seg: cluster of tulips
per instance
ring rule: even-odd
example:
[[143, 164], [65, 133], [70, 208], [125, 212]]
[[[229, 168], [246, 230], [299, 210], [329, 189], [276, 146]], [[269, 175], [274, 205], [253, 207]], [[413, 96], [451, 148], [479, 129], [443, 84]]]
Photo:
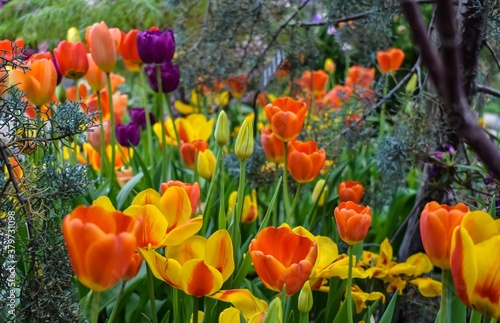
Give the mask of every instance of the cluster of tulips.
[[[363, 184], [353, 180], [342, 181], [336, 188], [337, 197], [329, 199], [327, 178], [321, 178], [328, 170], [327, 154], [317, 141], [302, 140], [307, 115], [339, 110], [356, 103], [362, 107], [376, 98], [372, 85], [377, 70], [360, 66], [349, 67], [344, 84], [333, 84], [335, 66], [332, 60], [326, 61], [324, 70], [306, 72], [292, 85], [300, 85], [297, 92], [268, 101], [269, 96], [259, 96], [259, 103], [266, 116], [248, 115], [231, 138], [230, 119], [223, 108], [229, 105], [229, 92], [239, 105], [248, 85], [245, 75], [230, 77], [224, 82], [201, 77], [199, 89], [193, 90], [190, 103], [175, 101], [174, 106], [183, 116], [175, 118], [168, 94], [180, 85], [180, 70], [174, 63], [175, 41], [172, 30], [121, 31], [99, 23], [87, 28], [85, 45], [72, 34], [51, 53], [36, 53], [23, 62], [27, 70], [15, 69], [10, 72], [11, 83], [23, 90], [32, 109], [26, 112], [31, 116], [42, 115], [50, 101], [81, 100], [83, 111], [97, 113], [94, 131], [87, 134], [88, 141], [77, 147], [77, 159], [90, 165], [124, 190], [132, 178], [146, 177], [149, 186], [135, 194], [132, 186], [128, 186], [129, 203], [102, 196], [86, 205], [78, 206], [62, 220], [62, 229], [72, 266], [79, 283], [91, 290], [92, 300], [98, 302], [98, 295], [122, 281], [121, 296], [127, 281], [134, 279], [144, 267], [147, 277], [152, 322], [158, 322], [153, 276], [167, 284], [174, 321], [214, 321], [281, 322], [296, 314], [300, 322], [308, 322], [318, 294], [324, 292], [329, 304], [336, 298], [344, 300], [338, 313], [322, 315], [340, 321], [369, 320], [379, 301], [385, 303], [385, 294], [371, 289], [366, 281], [379, 280], [389, 293], [401, 294], [408, 284], [415, 285], [426, 298], [442, 295], [440, 322], [451, 322], [449, 300], [456, 294], [464, 304], [474, 309], [473, 314], [500, 319], [500, 277], [497, 266], [500, 254], [495, 248], [500, 241], [500, 222], [482, 211], [471, 212], [463, 205], [450, 206], [429, 203], [422, 214], [420, 228], [426, 253], [417, 253], [401, 263], [394, 262], [392, 247], [387, 238], [381, 243], [379, 253], [363, 250], [363, 242], [371, 226], [372, 209], [361, 204], [364, 191]], [[259, 127], [260, 139], [267, 160], [283, 170], [282, 187], [279, 179], [265, 210], [258, 204], [257, 190], [249, 190], [245, 178], [246, 162], [254, 152], [253, 118], [267, 124]], [[157, 94], [158, 110], [153, 112], [148, 106], [127, 108], [128, 98], [117, 90], [126, 79], [114, 73], [118, 52], [129, 72], [144, 72], [150, 87]], [[305, 186], [311, 184], [314, 208], [326, 206], [328, 199], [339, 201], [336, 207], [328, 211], [338, 230], [331, 236], [314, 234], [316, 222], [307, 217], [304, 222], [299, 205]], [[226, 199], [223, 155], [235, 154], [241, 163], [238, 187]], [[381, 74], [395, 73], [405, 58], [400, 48], [376, 53]], [[20, 60], [22, 43], [1, 41], [0, 48]], [[58, 95], [55, 90], [61, 76], [75, 81], [75, 86]], [[443, 270], [442, 284], [428, 276], [435, 265]], [[247, 286], [253, 278], [270, 290], [263, 293]], [[290, 200], [289, 175], [298, 183], [294, 200]], [[337, 234], [347, 247], [347, 254], [342, 253], [332, 237]], [[349, 112], [345, 125], [360, 121], [361, 115]], [[109, 318], [110, 323], [118, 320], [119, 297]], [[129, 166], [134, 158], [141, 160], [141, 172]], [[213, 213], [214, 196], [219, 196], [219, 213]], [[90, 322], [97, 322], [98, 310], [90, 313]], [[277, 212], [273, 206], [282, 203], [284, 214]], [[392, 317], [393, 305], [387, 307], [386, 317]], [[277, 77], [284, 77], [286, 68], [277, 70]], [[216, 301], [232, 304], [217, 309]], [[219, 110], [216, 117], [211, 116], [214, 107]], [[165, 96], [168, 116], [163, 112]], [[279, 190], [283, 193], [279, 202], [276, 196]], [[192, 302], [186, 302], [186, 295], [192, 296]], [[157, 181], [150, 173], [159, 174]], [[465, 306], [459, 312], [465, 316]]]

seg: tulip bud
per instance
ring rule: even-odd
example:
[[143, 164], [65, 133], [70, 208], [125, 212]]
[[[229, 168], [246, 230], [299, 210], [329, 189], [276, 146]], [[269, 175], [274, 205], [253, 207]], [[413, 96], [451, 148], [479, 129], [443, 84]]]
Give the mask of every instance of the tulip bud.
[[217, 121], [215, 129], [215, 137], [217, 144], [221, 147], [225, 146], [228, 142], [230, 133], [229, 132], [229, 128], [228, 119], [226, 113], [222, 110], [219, 115]]
[[335, 71], [335, 64], [331, 58], [327, 58], [325, 61], [324, 65], [324, 69], [328, 72], [330, 73], [334, 73]]
[[282, 323], [283, 321], [282, 312], [282, 308], [281, 299], [277, 296], [270, 304], [266, 315], [263, 321], [263, 323]]
[[67, 41], [74, 43], [80, 41], [82, 41], [81, 40], [78, 29], [76, 27], [72, 27], [67, 30]]
[[243, 161], [249, 158], [252, 154], [254, 147], [254, 137], [253, 133], [252, 120], [247, 117], [242, 124], [240, 130], [236, 139], [235, 148], [235, 152], [240, 161]]
[[66, 90], [63, 83], [60, 83], [56, 88], [56, 96], [60, 103], [61, 102], [65, 102], [67, 98], [66, 94]]
[[310, 312], [312, 308], [313, 304], [313, 297], [312, 292], [309, 281], [306, 281], [300, 292], [298, 302], [298, 310], [302, 313], [306, 314]]
[[208, 149], [204, 150], [206, 151], [200, 152], [198, 154], [197, 165], [197, 169], [200, 176], [207, 180], [211, 180], [214, 172], [215, 170], [216, 159], [212, 151]]
[[324, 179], [320, 179], [316, 184], [312, 194], [312, 203], [316, 203], [317, 200], [317, 206], [323, 206], [325, 201], [326, 194], [328, 190], [328, 188], [325, 184], [325, 180]]

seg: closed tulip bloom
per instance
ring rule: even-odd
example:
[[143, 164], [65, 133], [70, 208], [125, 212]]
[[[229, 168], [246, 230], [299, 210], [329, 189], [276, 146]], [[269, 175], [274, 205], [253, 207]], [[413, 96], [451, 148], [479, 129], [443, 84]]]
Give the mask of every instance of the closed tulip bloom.
[[317, 203], [318, 206], [323, 206], [325, 201], [326, 196], [328, 189], [328, 185], [327, 187], [326, 182], [324, 179], [320, 179], [316, 184], [312, 193], [312, 204]]
[[182, 187], [186, 192], [189, 198], [192, 210], [192, 215], [194, 215], [197, 211], [200, 198], [200, 186], [198, 182], [190, 184], [175, 180], [171, 180], [167, 182], [160, 185], [161, 193], [164, 194], [169, 187], [176, 186]]
[[87, 73], [89, 66], [87, 55], [83, 43], [79, 42], [73, 43], [65, 40], [61, 41], [56, 49], [54, 49], [54, 54], [57, 61], [60, 72], [64, 77], [72, 79], [78, 79], [82, 77]]
[[18, 88], [25, 92], [29, 102], [39, 107], [49, 102], [54, 95], [56, 86], [57, 74], [54, 65], [52, 61], [44, 58], [33, 61], [29, 61], [27, 64], [28, 70], [24, 71], [20, 69], [15, 69], [11, 71], [14, 83], [17, 84]]
[[213, 153], [210, 149], [206, 149], [205, 151], [198, 153], [197, 168], [198, 172], [201, 177], [207, 180], [211, 180], [214, 172], [215, 171], [216, 161], [215, 155]]
[[251, 157], [254, 147], [253, 122], [249, 117], [246, 117], [242, 124], [237, 136], [235, 144], [235, 153], [239, 160], [244, 161]]
[[264, 127], [261, 132], [261, 141], [264, 152], [269, 161], [278, 164], [282, 163], [284, 160], [284, 145], [282, 141], [278, 138], [277, 138], [269, 127]]
[[335, 108], [340, 108], [345, 104], [349, 102], [352, 96], [352, 90], [349, 86], [345, 86], [337, 84], [323, 97], [323, 104], [331, 105]]
[[120, 124], [116, 125], [115, 130], [116, 128], [116, 138], [119, 144], [125, 147], [138, 146], [140, 139], [140, 129], [135, 123], [130, 123], [126, 125]]
[[288, 170], [295, 180], [299, 183], [305, 183], [313, 181], [319, 174], [326, 160], [326, 153], [324, 149], [317, 149], [317, 143], [313, 141], [303, 142], [295, 140], [287, 144], [289, 150], [287, 158]]
[[247, 76], [245, 75], [242, 75], [234, 77], [229, 77], [226, 82], [227, 86], [233, 97], [237, 98], [241, 98], [246, 92], [248, 87]]
[[116, 65], [117, 55], [117, 50], [116, 41], [113, 37], [110, 31], [104, 22], [96, 23], [90, 28], [88, 36], [89, 46], [89, 50], [95, 63], [100, 69], [106, 73], [110, 73]]
[[207, 239], [201, 236], [194, 236], [175, 246], [167, 247], [165, 251], [166, 258], [150, 248], [145, 251], [140, 252], [150, 267], [155, 277], [166, 282], [175, 288], [180, 289], [187, 294], [197, 297], [210, 296], [219, 290], [224, 282], [230, 277], [234, 270], [235, 266], [233, 256], [233, 248], [230, 235], [226, 230], [219, 230], [214, 233]]
[[351, 201], [346, 202], [341, 202], [338, 207], [335, 208], [334, 213], [336, 223], [340, 238], [349, 245], [353, 245], [362, 241], [368, 232], [371, 222], [371, 210], [369, 206], [363, 206]]
[[293, 141], [299, 135], [302, 130], [306, 113], [307, 113], [307, 106], [302, 102], [297, 101], [289, 97], [275, 99], [273, 103], [266, 105], [265, 109], [272, 131], [279, 140], [286, 142]]
[[348, 69], [348, 75], [349, 75], [346, 79], [346, 85], [352, 88], [356, 87], [360, 87], [368, 89], [371, 85], [375, 76], [375, 72], [376, 72], [374, 68], [366, 68], [362, 66], [356, 65]]
[[459, 226], [464, 215], [469, 212], [469, 208], [465, 205], [461, 203], [454, 206], [449, 206], [445, 204], [440, 204], [434, 201], [426, 204], [421, 214], [420, 223], [420, 230], [423, 246], [432, 263], [436, 266], [442, 269], [450, 269], [450, 254], [452, 233], [457, 226]]
[[125, 34], [122, 32], [120, 45], [119, 52], [123, 59], [126, 67], [131, 71], [140, 71], [140, 66], [142, 65], [142, 61], [140, 57], [138, 52], [137, 41], [137, 36], [140, 31], [136, 29], [134, 29]]
[[89, 67], [86, 74], [85, 73], [85, 78], [93, 91], [98, 92], [105, 88], [107, 82], [106, 80], [106, 76], [105, 72], [98, 67], [94, 61], [90, 52], [87, 56]]
[[193, 169], [194, 167], [195, 162], [196, 152], [204, 152], [208, 147], [208, 143], [202, 140], [195, 140], [194, 142], [188, 143], [183, 142], [182, 141], [180, 150], [182, 159], [188, 168]]
[[358, 204], [360, 202], [364, 192], [364, 189], [362, 184], [356, 181], [350, 180], [346, 181], [339, 184], [338, 189], [339, 201], [344, 202], [351, 201]]
[[500, 220], [495, 220], [487, 213], [480, 211], [476, 211], [465, 214], [459, 227], [455, 228], [452, 239], [450, 263], [455, 289], [458, 296], [464, 304], [472, 308], [483, 315], [491, 318], [500, 319], [500, 250], [498, 247], [500, 244]]
[[[146, 124], [146, 112], [144, 108], [138, 107], [134, 107], [129, 109], [129, 113], [131, 120], [131, 122], [137, 125], [142, 130], [146, 129], [147, 125]], [[149, 112], [149, 115], [151, 124], [154, 124], [156, 121], [154, 116], [153, 113]]]
[[329, 78], [328, 74], [323, 70], [312, 71], [306, 71], [303, 73], [301, 79], [297, 82], [300, 86], [309, 92], [312, 92], [313, 96], [316, 97], [325, 93], [325, 89]]
[[266, 287], [274, 291], [281, 292], [286, 284], [286, 295], [291, 296], [301, 289], [304, 284], [309, 278], [318, 255], [317, 245], [316, 242], [305, 236], [297, 234], [288, 227], [283, 226], [278, 228], [270, 227], [263, 229], [249, 245], [249, 251], [256, 271], [261, 280]]
[[377, 61], [379, 65], [381, 72], [384, 73], [393, 72], [399, 69], [401, 65], [404, 60], [405, 56], [404, 52], [398, 48], [391, 48], [385, 51], [377, 51]]
[[136, 37], [139, 57], [146, 64], [155, 64], [170, 63], [174, 57], [176, 44], [175, 43], [175, 39], [172, 30], [169, 29], [164, 32], [157, 30], [148, 30], [138, 33]]
[[[252, 223], [257, 219], [258, 215], [257, 194], [255, 188], [251, 194], [247, 194], [244, 198], [242, 215], [241, 222], [244, 223]], [[228, 210], [234, 210], [236, 205], [238, 191], [234, 191], [229, 195], [228, 206]]]
[[76, 27], [72, 27], [67, 30], [66, 40], [70, 42], [75, 43], [81, 41], [80, 34], [79, 36], [79, 31]]
[[229, 124], [227, 116], [224, 110], [222, 110], [219, 114], [216, 125], [215, 130], [214, 136], [219, 147], [222, 147], [226, 145], [229, 140], [230, 136], [229, 129]]
[[135, 234], [140, 223], [118, 211], [110, 211], [98, 205], [79, 206], [63, 219], [62, 228], [64, 238], [72, 266], [75, 273], [81, 283], [94, 291], [103, 291], [110, 288], [118, 282], [126, 273], [137, 245]]
[[334, 73], [335, 71], [336, 66], [334, 62], [331, 58], [327, 58], [324, 63], [324, 69], [329, 73]]
[[3, 56], [7, 61], [11, 61], [21, 54], [25, 46], [23, 38], [19, 38], [14, 41], [6, 40], [0, 40], [0, 56]]
[[[178, 87], [180, 80], [180, 74], [178, 65], [170, 63], [164, 63], [160, 65], [160, 73], [162, 85], [162, 93], [168, 93], [174, 91]], [[147, 76], [148, 82], [152, 90], [159, 93], [158, 84], [158, 77], [155, 65], [147, 65], [144, 69]]]

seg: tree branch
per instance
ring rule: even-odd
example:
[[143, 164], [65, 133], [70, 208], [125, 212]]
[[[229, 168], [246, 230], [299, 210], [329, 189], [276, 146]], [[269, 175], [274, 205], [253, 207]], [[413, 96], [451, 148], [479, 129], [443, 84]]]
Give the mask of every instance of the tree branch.
[[488, 50], [492, 56], [497, 65], [498, 69], [500, 69], [500, 60], [496, 54], [494, 50], [491, 46], [487, 41], [484, 41], [484, 45]]
[[477, 92], [479, 92], [487, 94], [500, 98], [500, 91], [484, 85], [476, 84], [476, 86], [475, 87]]

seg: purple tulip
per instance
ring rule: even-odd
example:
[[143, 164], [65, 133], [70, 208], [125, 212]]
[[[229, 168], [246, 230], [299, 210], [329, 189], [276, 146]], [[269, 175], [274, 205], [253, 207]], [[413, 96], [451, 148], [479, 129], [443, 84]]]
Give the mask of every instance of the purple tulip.
[[125, 147], [137, 146], [140, 140], [140, 129], [135, 123], [130, 123], [126, 125], [121, 124], [116, 126], [116, 138], [119, 144]]
[[[146, 118], [145, 109], [141, 107], [134, 107], [129, 109], [130, 119], [131, 117], [131, 122], [135, 124], [143, 131], [146, 127]], [[154, 116], [153, 113], [149, 112], [150, 122], [153, 125], [156, 121]]]
[[160, 30], [147, 30], [137, 34], [137, 43], [138, 53], [142, 61], [146, 64], [159, 64], [171, 62], [174, 56], [176, 44], [172, 30], [169, 29], [164, 32]]
[[[161, 80], [162, 84], [162, 92], [166, 93], [174, 91], [178, 87], [180, 79], [179, 68], [177, 65], [169, 63], [164, 63], [160, 65]], [[157, 76], [156, 65], [146, 65], [145, 68], [145, 72], [147, 76], [148, 82], [153, 91], [158, 92], [158, 80]]]

